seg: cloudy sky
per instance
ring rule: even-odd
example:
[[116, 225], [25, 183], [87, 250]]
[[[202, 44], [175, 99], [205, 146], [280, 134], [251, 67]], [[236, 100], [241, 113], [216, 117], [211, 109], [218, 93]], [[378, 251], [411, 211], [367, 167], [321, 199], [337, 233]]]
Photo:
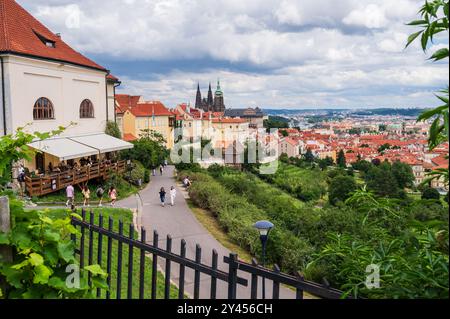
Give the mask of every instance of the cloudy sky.
[[[185, 102], [195, 103], [196, 86], [199, 81], [205, 94], [209, 82], [215, 83], [220, 78], [225, 95], [226, 106], [233, 108], [255, 106], [267, 108], [315, 108], [346, 107], [365, 108], [382, 106], [403, 107], [424, 107], [437, 105], [432, 93], [448, 83], [448, 63], [430, 63], [417, 44], [404, 51], [406, 39], [416, 28], [403, 25], [415, 19], [423, 0], [187, 0], [78, 0], [16, 0], [54, 32], [60, 32], [67, 43], [109, 69], [123, 81], [119, 92], [142, 95], [149, 100], [160, 100], [169, 107]], [[438, 39], [431, 50], [448, 45], [448, 34]]]

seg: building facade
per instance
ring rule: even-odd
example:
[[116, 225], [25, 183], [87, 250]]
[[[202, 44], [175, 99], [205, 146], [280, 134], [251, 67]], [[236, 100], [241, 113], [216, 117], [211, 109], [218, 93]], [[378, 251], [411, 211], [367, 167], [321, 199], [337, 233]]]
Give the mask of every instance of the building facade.
[[100, 158], [108, 153], [133, 147], [132, 145], [104, 134], [107, 122], [115, 120], [114, 103], [115, 87], [121, 83], [107, 69], [79, 53], [65, 43], [60, 35], [53, 33], [13, 0], [0, 0], [0, 75], [0, 136], [13, 134], [21, 127], [27, 132], [50, 132], [62, 127], [67, 127], [59, 136], [43, 141], [35, 141], [28, 146], [39, 151], [31, 161], [24, 162], [27, 169], [41, 175], [47, 171], [49, 166], [54, 167], [63, 161], [74, 161], [86, 156], [93, 156]]
[[131, 141], [135, 140], [150, 131], [156, 132], [162, 136], [166, 142], [166, 146], [168, 149], [172, 149], [174, 145], [175, 114], [158, 101], [144, 101], [141, 96], [132, 96], [124, 94], [116, 94], [116, 116], [118, 125], [122, 133], [124, 140]]

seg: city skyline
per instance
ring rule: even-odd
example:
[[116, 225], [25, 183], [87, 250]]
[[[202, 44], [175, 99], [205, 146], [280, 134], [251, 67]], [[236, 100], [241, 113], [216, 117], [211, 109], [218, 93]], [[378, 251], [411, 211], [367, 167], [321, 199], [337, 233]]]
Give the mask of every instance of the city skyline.
[[[406, 38], [417, 29], [404, 24], [416, 18], [420, 1], [411, 0], [391, 1], [386, 0], [370, 1], [342, 0], [337, 8], [332, 8], [332, 1], [264, 1], [264, 6], [258, 1], [221, 1], [213, 3], [209, 1], [112, 1], [107, 4], [119, 10], [102, 10], [106, 4], [91, 0], [69, 1], [39, 1], [19, 0], [20, 4], [49, 26], [53, 32], [59, 32], [67, 43], [76, 47], [84, 54], [104, 65], [124, 82], [118, 91], [144, 96], [147, 100], [159, 100], [171, 108], [182, 102], [195, 104], [195, 93], [198, 82], [205, 84], [220, 77], [229, 108], [254, 107], [288, 109], [317, 108], [432, 107], [439, 103], [432, 93], [448, 84], [448, 64], [428, 61], [417, 43], [405, 50]], [[437, 37], [433, 49], [447, 46], [447, 38]]]

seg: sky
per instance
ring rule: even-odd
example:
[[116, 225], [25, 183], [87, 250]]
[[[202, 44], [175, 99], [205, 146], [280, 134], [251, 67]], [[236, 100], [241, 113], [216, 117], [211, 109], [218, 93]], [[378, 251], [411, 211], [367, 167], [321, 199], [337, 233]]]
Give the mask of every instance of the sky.
[[[225, 95], [225, 105], [230, 108], [256, 107], [285, 109], [316, 108], [432, 107], [440, 104], [432, 93], [448, 85], [448, 60], [438, 63], [430, 62], [417, 43], [405, 49], [407, 37], [418, 29], [404, 24], [416, 19], [423, 0], [187, 0], [81, 0], [77, 1], [59, 0], [16, 0], [55, 33], [61, 33], [64, 41], [108, 69], [123, 82], [117, 92], [141, 96], [148, 100], [160, 100], [170, 109], [181, 103], [195, 104], [195, 96], [198, 82], [205, 96], [210, 81], [214, 89], [219, 78]], [[448, 45], [448, 34], [444, 34], [429, 48], [430, 52]]]

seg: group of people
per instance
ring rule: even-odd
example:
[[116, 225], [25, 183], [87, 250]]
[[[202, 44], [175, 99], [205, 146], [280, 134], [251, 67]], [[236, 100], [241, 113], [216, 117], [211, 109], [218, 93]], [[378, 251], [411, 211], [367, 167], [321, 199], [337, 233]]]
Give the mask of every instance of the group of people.
[[[75, 206], [75, 190], [74, 186], [70, 184], [66, 189], [66, 195], [67, 199], [66, 204], [67, 207], [71, 207], [73, 210]], [[90, 206], [91, 191], [90, 190], [86, 183], [84, 186], [80, 186], [84, 201], [83, 202], [83, 207]], [[108, 196], [110, 200], [111, 206], [115, 207], [116, 203], [118, 194], [117, 189], [113, 186], [111, 186], [108, 192]], [[96, 191], [97, 198], [99, 199], [99, 207], [102, 207], [103, 200], [105, 191], [102, 186], [99, 186]]]
[[[161, 202], [162, 207], [165, 207], [166, 199], [166, 192], [164, 187], [163, 186], [160, 190], [159, 194]], [[171, 206], [174, 206], [175, 204], [176, 194], [177, 194], [176, 190], [174, 186], [172, 186], [170, 190], [170, 198]]]
[[[164, 162], [165, 163], [160, 164], [159, 167], [160, 175], [163, 176], [165, 167], [169, 164], [168, 163], [166, 159]], [[153, 168], [152, 171], [152, 175], [155, 176], [156, 176], [156, 168]]]

